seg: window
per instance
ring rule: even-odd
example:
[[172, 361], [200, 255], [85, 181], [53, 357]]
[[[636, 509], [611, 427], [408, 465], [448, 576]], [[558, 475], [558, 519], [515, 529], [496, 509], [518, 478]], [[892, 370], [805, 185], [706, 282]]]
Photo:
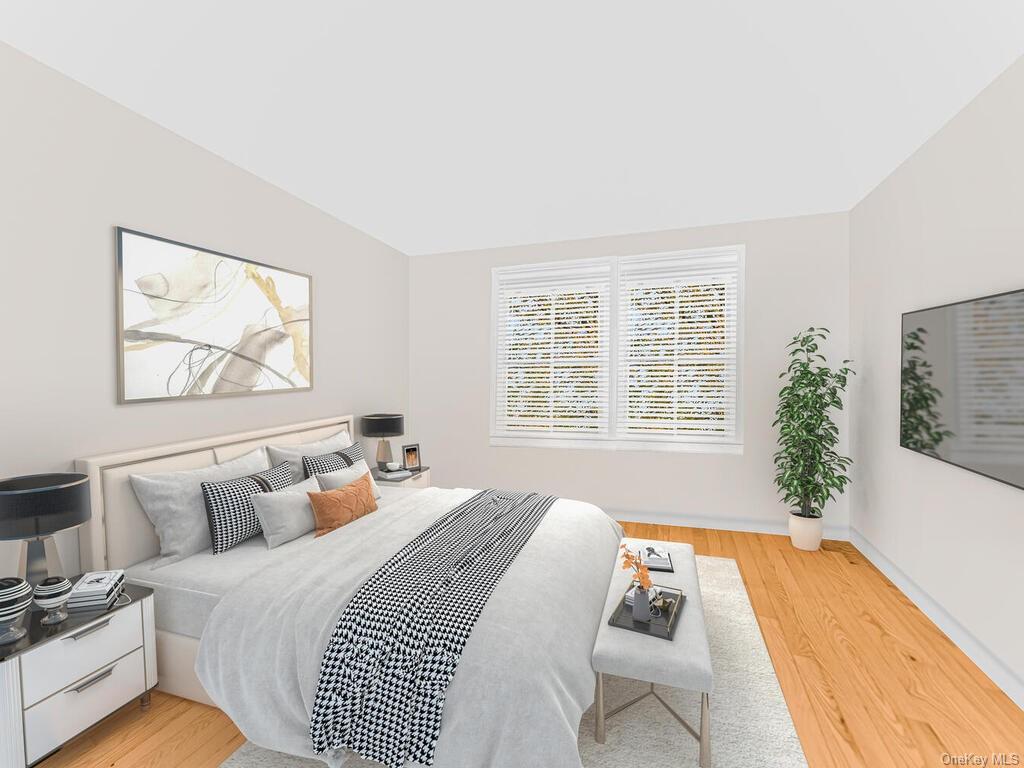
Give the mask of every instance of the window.
[[494, 272], [494, 291], [496, 367], [496, 402], [494, 435], [607, 435], [609, 426], [608, 369], [610, 263], [586, 263], [505, 269]]
[[565, 262], [494, 269], [492, 286], [494, 361], [492, 444], [684, 450], [739, 451], [742, 443], [739, 413], [739, 354], [743, 248], [739, 246], [696, 251]]

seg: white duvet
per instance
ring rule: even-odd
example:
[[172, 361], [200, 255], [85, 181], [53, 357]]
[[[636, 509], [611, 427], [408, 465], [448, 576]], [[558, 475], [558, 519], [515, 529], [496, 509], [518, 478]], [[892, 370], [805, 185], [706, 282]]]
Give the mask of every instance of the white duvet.
[[[558, 499], [497, 586], [471, 634], [448, 692], [435, 757], [434, 768], [524, 768], [580, 768], [576, 743], [580, 717], [593, 701], [594, 683], [591, 654], [621, 534], [619, 526], [593, 504]], [[196, 670], [209, 695], [232, 719], [250, 741], [264, 748], [310, 757], [309, 722], [323, 652], [340, 615], [352, 595], [383, 562], [451, 508], [473, 495], [475, 491], [431, 488], [408, 496], [318, 539], [301, 550], [301, 558], [272, 565], [229, 592], [212, 613], [201, 640]], [[368, 763], [344, 752], [321, 756], [334, 766], [359, 767]]]

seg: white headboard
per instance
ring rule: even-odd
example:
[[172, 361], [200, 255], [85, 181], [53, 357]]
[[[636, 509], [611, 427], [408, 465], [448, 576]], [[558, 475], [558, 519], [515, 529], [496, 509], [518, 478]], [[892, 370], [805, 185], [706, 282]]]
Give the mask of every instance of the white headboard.
[[76, 460], [76, 468], [90, 477], [92, 514], [91, 520], [78, 531], [82, 571], [127, 567], [159, 554], [159, 543], [153, 526], [139, 504], [130, 483], [130, 475], [193, 469], [234, 458], [262, 445], [283, 445], [316, 441], [344, 429], [355, 439], [353, 416], [345, 415], [239, 433], [132, 450]]

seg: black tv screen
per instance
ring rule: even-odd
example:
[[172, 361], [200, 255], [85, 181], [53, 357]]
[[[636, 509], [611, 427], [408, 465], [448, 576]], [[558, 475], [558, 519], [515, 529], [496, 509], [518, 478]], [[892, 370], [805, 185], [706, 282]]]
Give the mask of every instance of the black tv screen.
[[1007, 293], [905, 313], [902, 317], [901, 446], [1024, 489], [1024, 290]]

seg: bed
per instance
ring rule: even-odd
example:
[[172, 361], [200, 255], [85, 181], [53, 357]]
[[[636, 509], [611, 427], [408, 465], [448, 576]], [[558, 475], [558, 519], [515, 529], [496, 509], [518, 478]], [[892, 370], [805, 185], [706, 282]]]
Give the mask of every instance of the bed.
[[[80, 537], [83, 569], [125, 568], [128, 579], [155, 589], [159, 687], [167, 692], [223, 708], [253, 743], [292, 754], [310, 757], [309, 726], [320, 661], [340, 614], [358, 587], [402, 546], [475, 492], [471, 490], [427, 489], [383, 489], [378, 511], [316, 540], [310, 535], [268, 551], [260, 536], [215, 557], [209, 550], [156, 570], [150, 567], [160, 548], [154, 532], [129, 483], [129, 475], [197, 468], [237, 457], [261, 445], [312, 442], [352, 426], [351, 416], [339, 417], [80, 460], [77, 467], [92, 479], [93, 518]], [[434, 765], [439, 768], [486, 765], [513, 768], [526, 764], [579, 767], [575, 736], [582, 713], [592, 702], [594, 678], [589, 661], [622, 529], [593, 505], [562, 499], [555, 502], [493, 591], [473, 629], [447, 691]], [[332, 765], [366, 765], [343, 750], [320, 756]]]
[[[177, 562], [157, 568], [152, 567], [160, 558], [156, 556], [125, 568], [126, 581], [154, 589], [156, 629], [199, 640], [213, 610], [223, 597], [234, 587], [273, 565], [302, 557], [301, 552], [315, 540], [312, 532], [275, 548], [269, 550], [263, 537], [257, 536], [215, 556], [209, 549]], [[397, 501], [418, 492], [414, 489], [381, 487], [382, 498], [377, 501], [380, 510], [385, 510]]]

